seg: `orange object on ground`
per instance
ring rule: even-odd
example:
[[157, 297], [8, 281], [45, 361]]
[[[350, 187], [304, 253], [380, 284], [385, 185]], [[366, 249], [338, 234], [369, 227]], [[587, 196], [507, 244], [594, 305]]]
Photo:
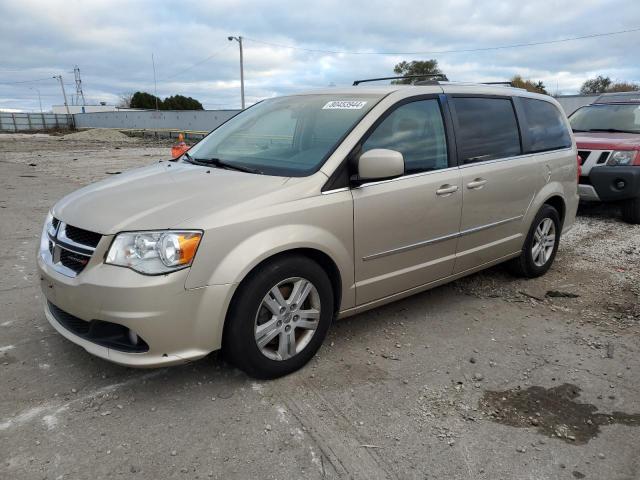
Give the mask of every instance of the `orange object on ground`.
[[184, 142], [184, 137], [181, 132], [178, 137], [178, 142], [172, 146], [171, 150], [171, 154], [173, 159], [177, 159], [191, 148]]

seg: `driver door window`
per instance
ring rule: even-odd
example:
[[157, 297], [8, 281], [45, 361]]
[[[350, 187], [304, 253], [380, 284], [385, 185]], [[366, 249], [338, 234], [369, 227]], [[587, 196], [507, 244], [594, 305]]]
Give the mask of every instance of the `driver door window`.
[[406, 174], [411, 174], [441, 169], [448, 167], [448, 156], [444, 125], [438, 99], [429, 99], [405, 104], [397, 108], [386, 117], [371, 134], [363, 145], [362, 152], [374, 149], [388, 149], [397, 151], [403, 154]]

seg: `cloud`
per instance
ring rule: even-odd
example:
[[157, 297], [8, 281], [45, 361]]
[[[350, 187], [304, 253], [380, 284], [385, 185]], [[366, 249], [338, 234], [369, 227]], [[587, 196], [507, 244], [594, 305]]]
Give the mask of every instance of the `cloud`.
[[[121, 94], [138, 90], [154, 91], [151, 53], [155, 56], [158, 95], [165, 96], [179, 93], [200, 99], [207, 108], [227, 108], [239, 106], [239, 71], [238, 44], [227, 40], [227, 35], [243, 35], [247, 101], [331, 85], [347, 85], [357, 78], [389, 75], [397, 61], [436, 58], [450, 79], [464, 81], [506, 80], [515, 74], [545, 82], [551, 92], [575, 93], [584, 80], [600, 73], [619, 80], [640, 81], [637, 53], [640, 49], [640, 32], [522, 48], [453, 53], [427, 53], [423, 55], [348, 55], [305, 51], [264, 44], [259, 41], [311, 49], [363, 52], [438, 52], [563, 39], [575, 36], [640, 27], [640, 3], [622, 0], [567, 2], [533, 0], [526, 2], [455, 0], [440, 2], [419, 0], [350, 2], [327, 0], [321, 2], [216, 0], [146, 1], [95, 0], [71, 3], [59, 0], [0, 0], [0, 108], [38, 110], [37, 87], [45, 108], [62, 103], [60, 87], [50, 76], [63, 74], [69, 97], [75, 92], [72, 70], [75, 64], [81, 69], [85, 97], [92, 101], [116, 102]], [[8, 83], [43, 78], [47, 80], [31, 83]]]

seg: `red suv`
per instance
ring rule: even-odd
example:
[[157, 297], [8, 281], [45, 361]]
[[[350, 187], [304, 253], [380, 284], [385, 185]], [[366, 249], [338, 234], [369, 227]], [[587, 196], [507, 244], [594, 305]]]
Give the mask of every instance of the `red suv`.
[[635, 224], [640, 224], [640, 92], [625, 92], [621, 93], [602, 94], [593, 104], [579, 108], [569, 118], [575, 136], [582, 169], [579, 181], [579, 192], [581, 200], [604, 202], [617, 202], [621, 203], [624, 221]]

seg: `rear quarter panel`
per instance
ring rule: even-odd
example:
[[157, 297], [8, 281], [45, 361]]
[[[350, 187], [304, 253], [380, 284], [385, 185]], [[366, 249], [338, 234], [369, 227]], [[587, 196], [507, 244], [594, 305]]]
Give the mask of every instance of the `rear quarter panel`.
[[565, 206], [563, 228], [563, 232], [568, 231], [574, 223], [579, 199], [577, 191], [577, 163], [576, 158], [577, 154], [574, 141], [572, 148], [568, 149], [538, 154], [539, 160], [543, 162], [548, 172], [548, 180], [534, 197], [532, 203], [523, 220], [523, 231], [525, 237], [538, 211], [551, 197], [560, 197], [563, 201]]

